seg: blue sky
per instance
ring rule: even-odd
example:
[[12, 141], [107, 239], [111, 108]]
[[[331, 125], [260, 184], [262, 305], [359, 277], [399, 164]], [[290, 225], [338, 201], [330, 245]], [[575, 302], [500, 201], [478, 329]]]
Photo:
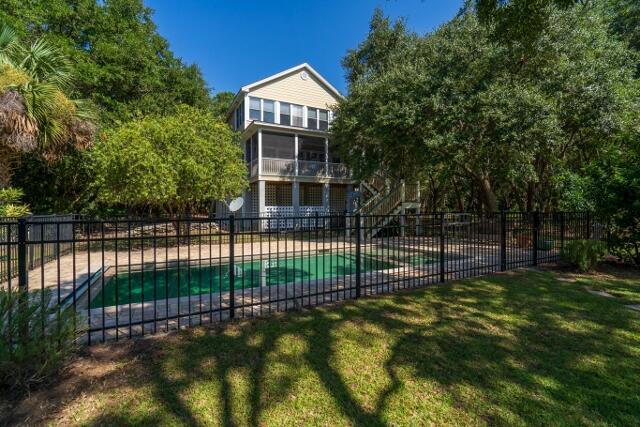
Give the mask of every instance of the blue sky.
[[343, 93], [346, 85], [340, 61], [349, 48], [353, 48], [367, 36], [369, 20], [376, 6], [381, 7], [387, 15], [394, 18], [405, 17], [409, 28], [421, 34], [432, 30], [453, 17], [459, 10], [463, 0], [317, 0], [311, 1], [289, 0], [254, 1], [228, 0], [145, 0], [145, 4], [155, 10], [154, 19], [161, 33], [169, 42], [174, 53], [188, 63], [195, 63], [199, 65], [209, 86], [216, 92], [226, 90], [235, 92], [242, 86], [303, 62], [310, 64]]

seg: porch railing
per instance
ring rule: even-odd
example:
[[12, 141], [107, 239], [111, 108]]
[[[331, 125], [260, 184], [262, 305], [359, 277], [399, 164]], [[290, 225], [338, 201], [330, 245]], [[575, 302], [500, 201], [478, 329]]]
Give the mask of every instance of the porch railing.
[[[264, 175], [277, 176], [294, 176], [338, 178], [347, 179], [351, 177], [351, 173], [345, 164], [328, 162], [308, 161], [289, 159], [262, 158], [262, 169], [261, 173]], [[252, 161], [250, 169], [250, 176], [254, 176], [258, 175], [257, 165], [256, 167]]]
[[295, 160], [265, 158], [262, 159], [262, 174], [267, 175], [286, 176], [291, 175], [295, 175], [296, 167]]

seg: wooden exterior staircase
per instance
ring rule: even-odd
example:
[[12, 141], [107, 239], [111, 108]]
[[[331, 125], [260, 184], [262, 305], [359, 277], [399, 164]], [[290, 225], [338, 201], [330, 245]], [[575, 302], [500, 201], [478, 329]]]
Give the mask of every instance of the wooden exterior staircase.
[[404, 214], [407, 210], [418, 211], [420, 207], [420, 191], [419, 184], [407, 184], [402, 180], [397, 180], [381, 174], [376, 174], [369, 179], [361, 182], [361, 202], [355, 212], [363, 217], [363, 224], [364, 236], [368, 238], [373, 237], [381, 231], [389, 222], [393, 220], [395, 215]]

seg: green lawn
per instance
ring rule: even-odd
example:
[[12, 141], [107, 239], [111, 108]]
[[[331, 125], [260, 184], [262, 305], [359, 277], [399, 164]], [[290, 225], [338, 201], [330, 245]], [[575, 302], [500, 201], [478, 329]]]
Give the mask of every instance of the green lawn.
[[[372, 298], [250, 322], [233, 323], [214, 330], [198, 328], [154, 339], [96, 347], [74, 365], [70, 375], [61, 384], [33, 396], [21, 405], [33, 409], [38, 401], [49, 403], [40, 409], [59, 424], [292, 425], [512, 425], [640, 425], [640, 313], [624, 308], [628, 300], [638, 299], [640, 275], [621, 276], [575, 276], [550, 272], [524, 272], [475, 279]], [[585, 287], [615, 288], [624, 298], [604, 298], [587, 293]]]

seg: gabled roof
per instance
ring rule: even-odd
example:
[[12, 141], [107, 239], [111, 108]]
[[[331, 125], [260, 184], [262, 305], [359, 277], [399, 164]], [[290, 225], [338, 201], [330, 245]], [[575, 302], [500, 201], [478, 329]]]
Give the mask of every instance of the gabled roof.
[[312, 67], [307, 63], [303, 63], [263, 79], [244, 86], [239, 91], [234, 98], [227, 112], [227, 118], [234, 111], [244, 94], [248, 93], [253, 90], [270, 82], [304, 69], [318, 80], [333, 94], [338, 98], [343, 98], [343, 95], [321, 75]]
[[258, 87], [280, 78], [299, 71], [305, 69], [311, 74], [315, 77], [333, 93], [336, 97], [341, 98], [343, 97], [338, 90], [334, 87], [312, 67], [307, 63], [303, 63], [263, 79], [242, 87], [241, 91], [245, 92], [249, 92], [254, 89]]

